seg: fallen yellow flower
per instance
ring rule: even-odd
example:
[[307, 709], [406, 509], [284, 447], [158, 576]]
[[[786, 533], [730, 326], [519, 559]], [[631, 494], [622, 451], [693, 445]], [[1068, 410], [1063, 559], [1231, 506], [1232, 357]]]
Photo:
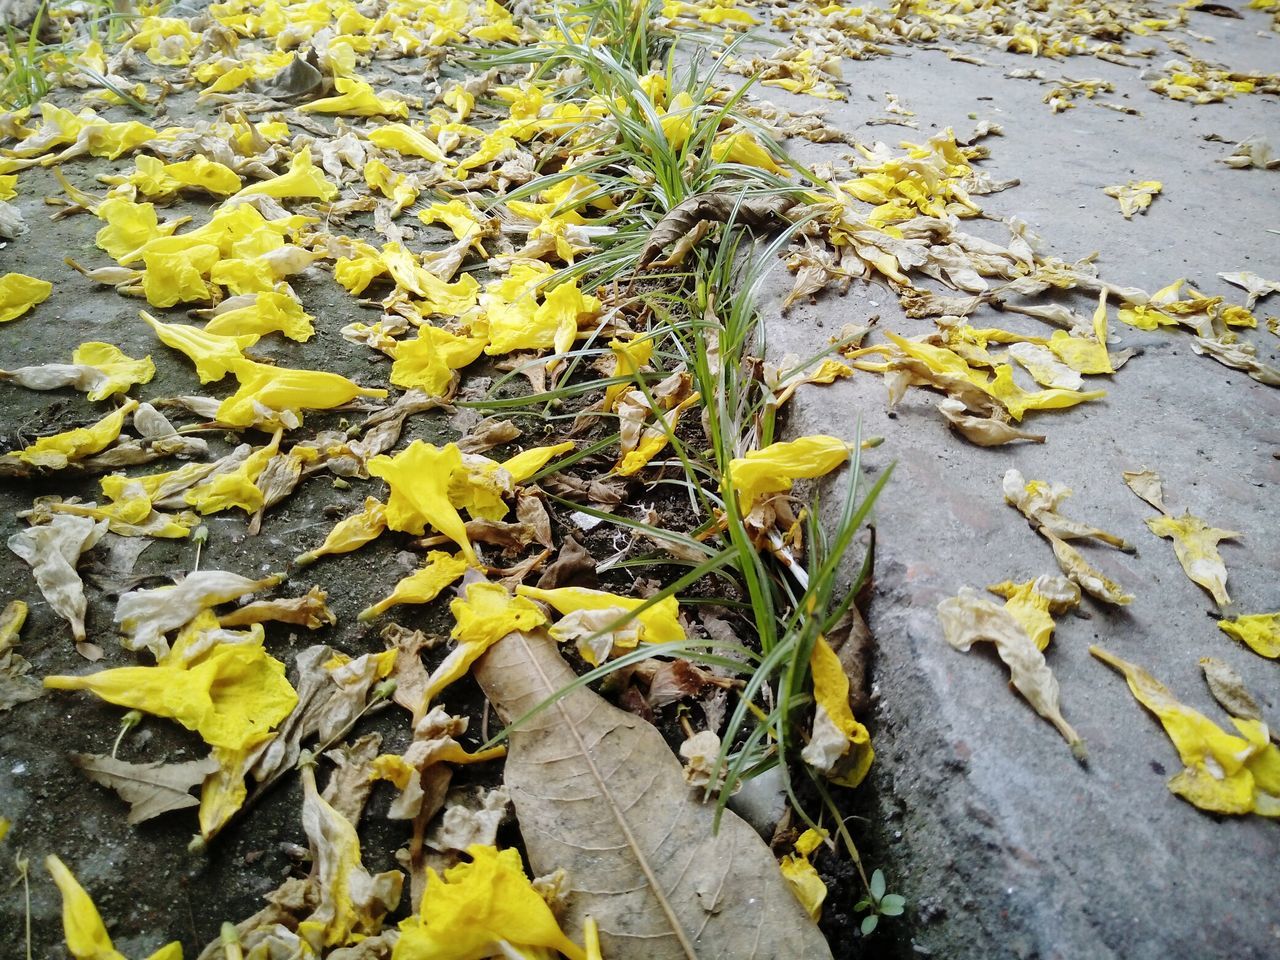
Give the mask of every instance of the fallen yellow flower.
[[1146, 524], [1155, 536], [1172, 540], [1177, 559], [1190, 579], [1206, 589], [1220, 608], [1231, 602], [1226, 589], [1227, 575], [1225, 565], [1217, 549], [1217, 543], [1222, 540], [1239, 538], [1241, 533], [1210, 527], [1200, 518], [1185, 512], [1180, 518], [1167, 515], [1147, 519]]
[[[55, 854], [45, 858], [45, 865], [60, 893], [62, 900], [62, 921], [67, 951], [74, 960], [128, 960], [115, 949], [95, 904], [64, 863]], [[174, 941], [149, 954], [148, 960], [183, 960], [181, 943]]]
[[725, 493], [736, 491], [740, 511], [744, 514], [750, 513], [756, 503], [767, 495], [790, 490], [795, 480], [819, 477], [831, 472], [847, 460], [850, 448], [846, 442], [834, 437], [823, 435], [814, 435], [787, 442], [779, 442], [731, 460], [725, 486]]
[[331, 113], [352, 116], [386, 116], [408, 118], [408, 105], [405, 101], [378, 97], [369, 83], [350, 77], [336, 77], [334, 83], [338, 95], [310, 101], [297, 108], [301, 112]]
[[477, 359], [487, 343], [484, 338], [458, 335], [428, 324], [419, 327], [416, 339], [396, 341], [393, 355], [394, 359], [389, 379], [393, 385], [408, 389], [417, 388], [436, 398], [446, 396], [454, 380], [454, 371], [464, 368]]
[[426, 683], [423, 698], [424, 707], [445, 688], [466, 674], [471, 664], [492, 645], [513, 631], [529, 630], [546, 622], [546, 617], [541, 608], [525, 597], [514, 597], [500, 584], [477, 580], [467, 586], [465, 597], [454, 599], [449, 606], [456, 622], [451, 634], [457, 645], [434, 670]]
[[1280, 612], [1276, 613], [1245, 615], [1228, 620], [1224, 619], [1218, 622], [1219, 629], [1234, 639], [1243, 643], [1259, 655], [1271, 659], [1280, 658]]
[[815, 642], [809, 661], [814, 691], [815, 709], [812, 733], [809, 742], [801, 752], [802, 759], [833, 782], [848, 787], [856, 787], [865, 777], [875, 757], [868, 730], [854, 717], [849, 701], [849, 680], [838, 656], [823, 637], [819, 636]]
[[162, 323], [144, 311], [140, 311], [141, 318], [146, 321], [164, 344], [185, 354], [195, 365], [196, 372], [202, 384], [219, 380], [232, 370], [235, 364], [244, 361], [243, 350], [257, 342], [258, 336], [254, 334], [231, 336], [218, 335], [190, 325]]
[[465, 525], [449, 497], [449, 486], [452, 475], [462, 467], [462, 456], [455, 443], [450, 443], [441, 449], [417, 439], [397, 456], [380, 455], [370, 459], [366, 467], [371, 475], [385, 480], [391, 490], [386, 509], [386, 521], [390, 529], [422, 536], [428, 524], [455, 542], [469, 563], [475, 566], [478, 562], [466, 533]]
[[376, 539], [386, 528], [386, 506], [374, 497], [367, 497], [362, 511], [338, 522], [320, 546], [314, 550], [306, 552], [295, 558], [295, 564], [301, 567], [311, 564], [323, 556], [350, 552]]
[[987, 587], [989, 591], [1005, 598], [1004, 607], [1023, 628], [1039, 650], [1043, 651], [1049, 643], [1056, 625], [1051, 614], [1060, 614], [1080, 604], [1081, 594], [1078, 585], [1065, 577], [1050, 575], [1042, 575], [1034, 579], [1017, 584], [1007, 581]]
[[1240, 736], [1229, 735], [1210, 719], [1177, 701], [1169, 690], [1148, 672], [1096, 646], [1090, 646], [1090, 653], [1124, 675], [1132, 694], [1159, 719], [1184, 765], [1184, 770], [1168, 781], [1170, 791], [1202, 809], [1224, 814], [1242, 814], [1253, 812], [1270, 817], [1280, 817], [1280, 748], [1270, 742], [1266, 726], [1257, 720], [1231, 719]]
[[[564, 617], [579, 611], [617, 610], [625, 613], [635, 610], [648, 601], [644, 599], [624, 596], [599, 590], [577, 587], [545, 589], [521, 585], [517, 587], [517, 595], [545, 602]], [[686, 640], [686, 634], [680, 622], [678, 600], [673, 596], [667, 596], [631, 619], [638, 620], [641, 627], [640, 638], [644, 643], [657, 644]]]
[[287, 294], [271, 291], [254, 293], [255, 303], [217, 313], [204, 327], [205, 332], [222, 336], [238, 336], [251, 335], [256, 338], [273, 332], [281, 332], [287, 338], [300, 342], [307, 342], [314, 334], [313, 317], [305, 312], [299, 302]]
[[975, 642], [986, 641], [993, 643], [1000, 658], [1010, 670], [1010, 682], [1041, 716], [1051, 722], [1067, 742], [1077, 759], [1085, 758], [1084, 742], [1061, 714], [1058, 684], [1036, 644], [1011, 612], [982, 596], [970, 587], [963, 587], [959, 595], [943, 600], [937, 608], [945, 641], [957, 650], [968, 651]]
[[0, 278], [0, 322], [7, 322], [18, 318], [50, 296], [53, 288], [50, 282], [18, 273], [9, 273]]
[[274, 367], [242, 359], [231, 363], [231, 369], [240, 384], [239, 390], [221, 403], [217, 412], [217, 421], [234, 426], [251, 426], [260, 421], [262, 408], [273, 413], [294, 412], [304, 409], [331, 409], [348, 403], [358, 397], [385, 398], [389, 391], [379, 388], [364, 388], [340, 375], [326, 371]]
[[62, 470], [69, 463], [105, 449], [119, 437], [125, 416], [138, 407], [137, 400], [129, 399], [118, 408], [89, 427], [78, 428], [40, 439], [18, 452], [18, 457], [24, 462], [32, 465]]
[[491, 846], [471, 845], [466, 852], [472, 858], [445, 871], [443, 877], [428, 867], [426, 889], [421, 899], [421, 913], [399, 923], [400, 936], [392, 952], [392, 960], [468, 960], [498, 955], [543, 956], [542, 950], [555, 950], [571, 960], [588, 960], [585, 952], [565, 936], [548, 905], [525, 876], [519, 852], [512, 849], [500, 851]]
[[214, 645], [204, 656], [188, 663], [177, 657], [169, 657], [154, 666], [120, 667], [82, 676], [57, 675], [44, 677], [45, 688], [64, 690], [88, 690], [107, 702], [174, 720], [202, 737], [209, 745], [236, 751], [255, 744], [290, 714], [297, 703], [297, 695], [285, 676], [285, 666], [262, 649], [260, 627], [256, 641]]
[[[338, 187], [326, 179], [322, 170], [314, 165], [309, 146], [299, 151], [291, 160], [288, 172], [272, 179], [256, 182], [242, 189], [234, 195], [235, 199], [256, 195], [267, 196], [279, 199], [289, 198], [331, 200], [339, 193]], [[309, 106], [313, 107], [321, 101], [314, 101], [299, 109], [304, 110]]]
[[437, 163], [448, 163], [447, 157], [438, 145], [423, 132], [404, 123], [383, 124], [367, 132], [369, 140], [381, 149], [395, 151], [404, 155], [419, 157]]
[[358, 616], [359, 621], [368, 621], [380, 615], [392, 607], [401, 604], [425, 604], [433, 600], [448, 586], [460, 577], [469, 567], [468, 561], [460, 555], [452, 556], [442, 551], [433, 551], [427, 554], [424, 566], [399, 581], [388, 596], [361, 611]]

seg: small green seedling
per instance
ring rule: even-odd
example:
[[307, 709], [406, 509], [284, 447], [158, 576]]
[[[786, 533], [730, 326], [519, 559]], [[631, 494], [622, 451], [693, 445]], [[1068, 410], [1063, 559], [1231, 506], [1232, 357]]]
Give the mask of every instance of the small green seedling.
[[867, 895], [855, 905], [855, 912], [861, 912], [870, 908], [871, 913], [862, 920], [861, 929], [862, 935], [869, 935], [876, 929], [881, 917], [894, 917], [903, 914], [906, 901], [901, 895], [886, 893], [886, 883], [883, 873], [880, 869], [876, 869], [871, 876]]

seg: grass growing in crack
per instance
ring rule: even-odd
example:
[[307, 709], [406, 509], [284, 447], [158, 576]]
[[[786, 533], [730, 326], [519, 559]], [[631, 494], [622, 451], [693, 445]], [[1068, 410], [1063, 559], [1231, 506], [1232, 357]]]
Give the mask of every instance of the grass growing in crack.
[[[565, 501], [560, 504], [672, 548], [676, 556], [653, 555], [625, 561], [628, 570], [652, 566], [685, 571], [640, 607], [599, 631], [602, 635], [622, 626], [640, 612], [711, 577], [728, 588], [718, 602], [743, 614], [752, 628], [752, 642], [690, 640], [633, 650], [583, 675], [510, 725], [516, 727], [572, 691], [653, 656], [677, 656], [746, 676], [725, 727], [712, 781], [720, 774], [716, 820], [740, 783], [778, 767], [792, 808], [810, 826], [828, 823], [856, 865], [877, 919], [900, 905], [863, 870], [857, 847], [823, 778], [799, 759], [812, 702], [809, 660], [818, 639], [836, 629], [871, 572], [869, 552], [851, 583], [842, 583], [845, 558], [856, 554], [855, 540], [892, 471], [887, 469], [869, 488], [863, 489], [856, 437], [838, 509], [825, 525], [816, 501], [803, 514], [807, 549], [803, 567], [775, 535], [762, 544], [746, 523], [729, 480], [731, 460], [775, 441], [777, 398], [758, 376], [744, 375], [766, 352], [757, 299], [760, 285], [801, 222], [794, 225], [754, 252], [734, 210], [713, 245], [693, 249], [680, 269], [644, 277], [650, 289], [634, 292], [639, 257], [654, 226], [684, 199], [711, 192], [728, 193], [742, 202], [783, 194], [800, 200], [812, 179], [737, 109], [751, 82], [728, 94], [716, 87], [705, 48], [690, 50], [680, 67], [672, 40], [647, 24], [655, 5], [644, 0], [593, 0], [555, 18], [551, 39], [536, 47], [486, 54], [474, 64], [479, 68], [527, 66], [534, 81], [566, 66], [582, 78], [557, 92], [562, 103], [603, 104], [605, 113], [563, 134], [565, 142], [590, 159], [544, 175], [511, 192], [503, 200], [530, 199], [574, 176], [591, 182], [570, 204], [577, 210], [604, 196], [618, 203], [591, 223], [613, 228], [592, 253], [547, 279], [550, 285], [572, 278], [598, 295], [615, 311], [645, 309], [658, 373], [606, 378], [583, 373], [587, 360], [610, 355], [592, 341], [568, 354], [557, 387], [534, 395], [476, 403], [479, 407], [508, 412], [539, 407], [548, 418], [573, 416], [553, 412], [557, 405], [624, 381], [638, 390], [660, 411], [650, 389], [670, 372], [686, 369], [704, 405], [706, 447], [659, 416], [680, 478], [669, 482], [681, 489], [700, 525], [685, 534], [662, 530], [641, 521]], [[777, 164], [804, 174], [792, 181], [770, 171], [716, 159], [715, 139], [732, 124], [751, 129]], [[802, 770], [824, 803], [820, 816], [804, 810], [791, 771]], [[608, 449], [619, 437], [614, 432], [564, 462], [583, 459]], [[786, 373], [797, 372], [832, 352], [834, 344]]]

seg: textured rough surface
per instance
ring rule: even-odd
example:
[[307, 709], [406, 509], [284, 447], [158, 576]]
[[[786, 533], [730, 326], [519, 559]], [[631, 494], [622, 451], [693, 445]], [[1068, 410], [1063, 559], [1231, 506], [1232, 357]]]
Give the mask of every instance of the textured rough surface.
[[[913, 389], [890, 415], [881, 378], [873, 373], [798, 393], [789, 416], [791, 434], [823, 432], [885, 436], [885, 445], [863, 456], [872, 477], [894, 460], [897, 468], [877, 510], [877, 588], [868, 616], [876, 638], [873, 770], [866, 851], [911, 903], [912, 924], [896, 927], [900, 956], [921, 950], [945, 958], [1166, 958], [1274, 956], [1280, 942], [1274, 879], [1280, 828], [1261, 818], [1216, 818], [1169, 794], [1163, 783], [1181, 767], [1160, 726], [1086, 649], [1093, 642], [1145, 666], [1190, 705], [1226, 724], [1199, 674], [1198, 657], [1219, 656], [1243, 675], [1272, 724], [1280, 723], [1275, 667], [1217, 631], [1211, 601], [1179, 568], [1169, 544], [1151, 536], [1142, 521], [1155, 513], [1124, 486], [1120, 472], [1148, 467], [1163, 475], [1168, 506], [1245, 534], [1221, 548], [1240, 613], [1280, 606], [1280, 518], [1275, 499], [1280, 473], [1280, 392], [1193, 354], [1186, 334], [1137, 331], [1114, 321], [1111, 332], [1141, 353], [1109, 381], [1107, 398], [1071, 410], [1029, 415], [1023, 427], [1048, 434], [1048, 443], [980, 449], [951, 434], [934, 407], [940, 394]], [[1277, 137], [1275, 98], [1245, 97], [1209, 107], [1190, 107], [1150, 93], [1135, 71], [1085, 58], [1057, 64], [982, 50], [982, 68], [919, 49], [902, 58], [847, 64], [851, 102], [830, 107], [828, 120], [862, 140], [919, 141], [948, 126], [966, 134], [980, 118], [1004, 125], [982, 168], [1022, 185], [978, 200], [988, 212], [1025, 218], [1057, 254], [1072, 260], [1096, 250], [1104, 278], [1153, 290], [1185, 275], [1208, 294], [1243, 300], [1215, 274], [1238, 269], [1279, 276], [1280, 177], [1215, 163], [1252, 132]], [[1006, 685], [1006, 671], [990, 651], [960, 655], [942, 641], [935, 606], [960, 589], [1057, 571], [1049, 547], [1002, 498], [1000, 479], [1008, 467], [1076, 489], [1065, 510], [1137, 543], [1137, 556], [1085, 546], [1089, 559], [1137, 596], [1128, 609], [1105, 608], [1087, 598], [1078, 614], [1064, 616], [1046, 658], [1060, 681], [1063, 712], [1088, 743], [1090, 764], [1079, 767], [1055, 731]], [[777, 268], [765, 299], [771, 354], [809, 355], [842, 326], [880, 316], [880, 326], [911, 336], [932, 330], [931, 320], [906, 320], [891, 293], [875, 286], [777, 312], [791, 278]], [[1001, 78], [1006, 68], [1030, 66], [1055, 76], [1112, 78], [1120, 101], [1141, 109], [1143, 116], [1123, 116], [1087, 103], [1056, 116], [1041, 102], [1044, 86]], [[1206, 54], [1245, 69], [1280, 70], [1280, 35], [1259, 35], [1260, 18], [1241, 21], [1200, 18], [1193, 26], [1220, 39]], [[1146, 215], [1125, 221], [1103, 187], [1149, 177], [1166, 185]], [[862, 125], [880, 113], [885, 90], [916, 112], [920, 130]], [[983, 309], [972, 323], [1048, 335], [1036, 320]], [[834, 158], [845, 148], [791, 144], [808, 162]], [[1272, 364], [1279, 341], [1261, 328], [1246, 334]], [[997, 238], [1005, 228], [968, 220], [965, 228]], [[1274, 299], [1258, 305], [1259, 317], [1280, 312]], [[1065, 301], [1087, 316], [1093, 306], [1082, 299]], [[1203, 141], [1212, 132], [1232, 144]]]
[[[746, 822], [726, 810], [717, 832], [713, 832], [714, 804], [701, 802], [683, 779], [681, 765], [655, 727], [615, 707], [590, 690], [581, 687], [512, 732], [504, 774], [533, 869], [541, 874], [562, 866], [569, 876], [566, 918], [571, 934], [591, 915], [599, 922], [604, 955], [621, 960], [664, 960], [668, 958], [823, 958], [831, 955], [824, 938], [786, 887], [769, 849]], [[477, 663], [476, 677], [505, 723], [518, 718], [574, 679], [574, 674], [546, 635], [510, 633]]]

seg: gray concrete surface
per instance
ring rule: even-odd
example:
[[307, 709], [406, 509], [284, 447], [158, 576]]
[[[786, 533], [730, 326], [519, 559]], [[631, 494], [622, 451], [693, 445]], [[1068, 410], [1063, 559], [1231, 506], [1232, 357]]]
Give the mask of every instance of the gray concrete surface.
[[[790, 410], [788, 432], [854, 434], [856, 424], [887, 441], [864, 458], [872, 477], [895, 461], [896, 471], [877, 509], [877, 586], [869, 617], [876, 639], [872, 825], [862, 833], [918, 921], [901, 953], [952, 958], [1262, 958], [1280, 955], [1280, 900], [1275, 886], [1280, 827], [1260, 817], [1222, 818], [1200, 812], [1165, 789], [1181, 765], [1159, 724], [1131, 696], [1121, 678], [1087, 654], [1094, 642], [1149, 669], [1187, 703], [1226, 723], [1199, 676], [1198, 657], [1222, 657], [1243, 674], [1273, 724], [1280, 723], [1276, 668], [1216, 630], [1211, 599], [1184, 576], [1167, 541], [1154, 539], [1142, 522], [1152, 512], [1123, 485], [1120, 471], [1150, 466], [1164, 477], [1168, 505], [1246, 535], [1221, 548], [1240, 613], [1280, 608], [1280, 392], [1192, 353], [1186, 333], [1143, 333], [1115, 322], [1112, 331], [1141, 353], [1106, 384], [1107, 398], [1069, 410], [1028, 415], [1027, 425], [1049, 436], [1047, 444], [980, 449], [950, 433], [935, 409], [937, 393], [912, 389], [890, 416], [880, 375], [860, 373], [833, 386], [804, 388]], [[1190, 106], [1152, 94], [1133, 70], [1081, 57], [1058, 65], [981, 49], [988, 67], [950, 61], [941, 53], [916, 49], [901, 57], [846, 64], [851, 100], [828, 110], [829, 120], [863, 140], [921, 140], [948, 125], [967, 133], [973, 113], [1004, 125], [982, 169], [1022, 185], [979, 201], [991, 214], [1024, 217], [1058, 255], [1071, 259], [1098, 250], [1104, 278], [1153, 290], [1183, 275], [1209, 294], [1242, 299], [1215, 274], [1239, 269], [1279, 277], [1280, 173], [1231, 170], [1214, 161], [1232, 148], [1200, 139], [1213, 131], [1234, 142], [1256, 132], [1280, 143], [1280, 112], [1274, 97], [1240, 97], [1225, 104]], [[1137, 556], [1085, 547], [1088, 557], [1137, 596], [1123, 611], [1086, 601], [1077, 615], [1064, 617], [1046, 657], [1061, 684], [1063, 711], [1089, 744], [1089, 767], [1079, 767], [1056, 732], [1006, 685], [1007, 671], [989, 649], [961, 655], [942, 642], [936, 604], [960, 589], [1057, 571], [1050, 549], [1001, 498], [1000, 479], [1008, 467], [1075, 488], [1066, 513], [1095, 522], [1138, 545]], [[932, 330], [931, 320], [906, 320], [889, 290], [871, 286], [778, 315], [790, 277], [777, 268], [765, 301], [770, 355], [809, 354], [825, 336], [879, 314], [881, 327], [914, 336]], [[1031, 66], [1075, 78], [1106, 77], [1142, 116], [1125, 116], [1088, 104], [1054, 116], [1035, 82], [1001, 79], [1006, 68]], [[1220, 39], [1208, 53], [1237, 67], [1280, 71], [1280, 34], [1258, 34], [1266, 22], [1256, 12], [1243, 22], [1196, 16], [1193, 26]], [[1125, 222], [1102, 187], [1148, 177], [1166, 185], [1146, 215]], [[920, 131], [863, 123], [881, 114], [886, 90], [917, 113]], [[1047, 335], [1036, 321], [983, 309], [972, 322]], [[835, 158], [846, 148], [789, 143], [806, 162]], [[1280, 341], [1261, 328], [1246, 334], [1272, 363]], [[1260, 303], [1258, 315], [1280, 314], [1280, 299]], [[803, 99], [777, 94], [778, 101], [796, 109]]]

